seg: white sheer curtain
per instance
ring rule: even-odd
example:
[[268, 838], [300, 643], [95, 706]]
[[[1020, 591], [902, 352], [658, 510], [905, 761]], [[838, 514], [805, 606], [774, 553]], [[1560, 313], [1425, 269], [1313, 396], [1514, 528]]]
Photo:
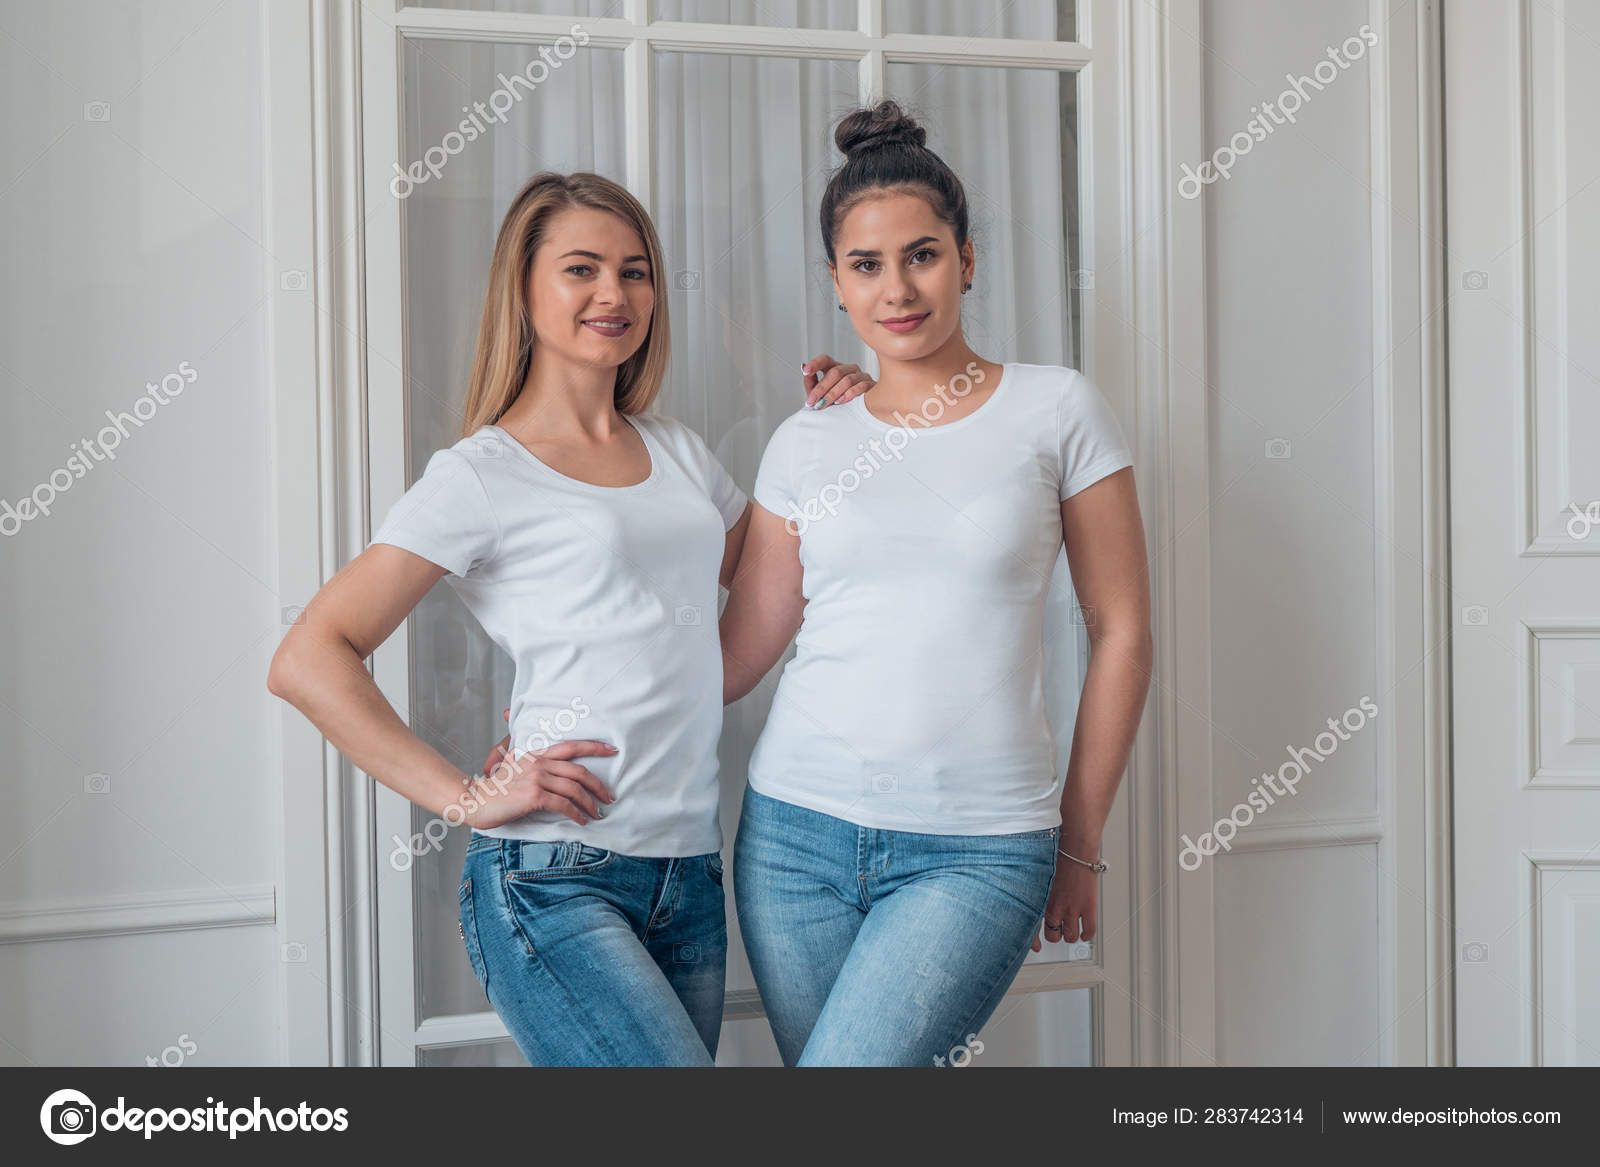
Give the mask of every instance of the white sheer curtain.
[[[670, 268], [656, 283], [670, 307], [674, 361], [658, 407], [694, 426], [747, 491], [770, 432], [801, 403], [798, 365], [819, 351], [872, 368], [871, 357], [836, 307], [816, 221], [823, 187], [840, 158], [832, 146], [832, 125], [859, 101], [856, 62], [686, 53], [657, 54], [651, 116], [657, 144], [653, 213]], [[891, 64], [885, 92], [925, 119], [930, 145], [950, 163], [967, 187], [978, 258], [974, 289], [964, 303], [964, 328], [976, 350], [995, 360], [1074, 365], [1076, 177], [1074, 77], [1047, 71]], [[405, 201], [408, 392], [411, 475], [419, 474], [432, 451], [455, 441], [495, 232], [514, 192], [536, 171], [592, 169], [624, 182], [622, 52], [585, 47], [515, 104], [500, 124], [450, 158], [439, 177], [419, 184]], [[500, 733], [512, 679], [510, 665], [443, 585], [429, 595], [413, 620], [413, 720], [417, 729], [458, 765], [474, 768]], [[404, 166], [444, 139], [473, 101], [483, 101], [538, 53], [531, 47], [411, 40], [404, 61]], [[455, 838], [412, 868], [423, 935], [418, 954], [424, 1016], [487, 1009], [455, 942], [453, 893], [465, 839]], [[1070, 39], [1070, 4], [938, 1], [890, 5], [890, 27], [907, 32]], [[855, 0], [657, 0], [655, 18], [818, 28], [854, 28]], [[1047, 686], [1063, 768], [1077, 696], [1082, 638], [1073, 633], [1067, 572], [1057, 566]], [[771, 699], [767, 685], [728, 711], [721, 749], [729, 843], [748, 758]], [[517, 0], [472, 4], [451, 5], [589, 16], [622, 16], [620, 0]], [[753, 987], [736, 938], [729, 953], [729, 989]]]

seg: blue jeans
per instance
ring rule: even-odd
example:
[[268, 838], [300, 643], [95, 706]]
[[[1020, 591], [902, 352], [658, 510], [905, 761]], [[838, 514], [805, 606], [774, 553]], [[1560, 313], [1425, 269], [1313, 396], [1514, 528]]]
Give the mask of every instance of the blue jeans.
[[1054, 874], [1059, 827], [1009, 836], [953, 836], [868, 828], [746, 789], [734, 853], [736, 904], [743, 940], [783, 1062], [787, 1065], [930, 1066], [942, 1064], [987, 1022], [1018, 972], [1040, 926]]
[[633, 857], [581, 843], [504, 840], [474, 832], [467, 848], [460, 888], [461, 930], [475, 975], [529, 1063], [536, 1066], [712, 1066], [720, 1034], [725, 986], [726, 924], [721, 858], [715, 853], [682, 858]]

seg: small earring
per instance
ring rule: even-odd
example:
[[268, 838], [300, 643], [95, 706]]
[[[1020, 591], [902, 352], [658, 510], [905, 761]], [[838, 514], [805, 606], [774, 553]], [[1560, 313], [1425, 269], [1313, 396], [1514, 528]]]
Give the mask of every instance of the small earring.
[[840, 302], [837, 306], [839, 311], [847, 311], [846, 307]]
[[962, 291], [963, 295], [964, 294], [971, 290], [972, 285], [969, 281], [963, 286]]

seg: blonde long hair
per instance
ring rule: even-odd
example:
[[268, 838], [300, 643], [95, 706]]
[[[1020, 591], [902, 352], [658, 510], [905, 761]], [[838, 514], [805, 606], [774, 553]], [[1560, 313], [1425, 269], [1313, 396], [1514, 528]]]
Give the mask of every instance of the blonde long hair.
[[498, 421], [524, 386], [531, 363], [534, 339], [526, 290], [534, 257], [553, 216], [564, 209], [585, 207], [612, 213], [636, 230], [645, 245], [653, 285], [657, 290], [648, 332], [639, 349], [618, 367], [613, 401], [620, 414], [635, 414], [649, 408], [659, 392], [669, 364], [669, 333], [666, 296], [661, 293], [664, 263], [660, 241], [645, 208], [622, 186], [598, 174], [583, 172], [564, 175], [544, 171], [532, 177], [515, 197], [502, 222], [494, 251], [460, 436], [468, 437], [484, 425]]

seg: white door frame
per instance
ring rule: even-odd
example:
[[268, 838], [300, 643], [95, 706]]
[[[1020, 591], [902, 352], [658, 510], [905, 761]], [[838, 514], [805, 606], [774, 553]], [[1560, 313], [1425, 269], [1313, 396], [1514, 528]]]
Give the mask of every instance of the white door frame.
[[[1140, 1064], [1206, 1063], [1215, 1049], [1210, 867], [1178, 877], [1176, 837], [1211, 820], [1209, 699], [1206, 348], [1202, 201], [1174, 197], [1179, 164], [1202, 156], [1200, 0], [1086, 0], [1079, 15], [1081, 42], [1039, 42], [883, 34], [882, 0], [861, 0], [861, 28], [842, 32], [647, 23], [647, 0], [629, 0], [625, 20], [583, 20], [593, 45], [624, 48], [628, 91], [628, 185], [650, 202], [651, 52], [655, 49], [860, 58], [863, 96], [880, 93], [886, 62], [902, 60], [1080, 69], [1080, 97], [1084, 267], [1095, 272], [1095, 294], [1084, 301], [1084, 366], [1116, 406], [1134, 445], [1149, 542], [1157, 656], [1156, 684], [1106, 836], [1106, 852], [1130, 878], [1107, 882], [1097, 962], [1031, 966], [1015, 992], [1088, 987], [1099, 993], [1096, 1060]], [[387, 189], [400, 148], [397, 108], [401, 40], [408, 35], [549, 42], [568, 33], [573, 19], [407, 7], [390, 18], [352, 0], [278, 0], [264, 8], [273, 254], [305, 275], [275, 291], [272, 342], [282, 595], [307, 596], [366, 545], [373, 521], [404, 491], [403, 336], [402, 206]], [[315, 1064], [413, 1064], [418, 1046], [455, 1044], [504, 1034], [492, 1012], [416, 1023], [410, 897], [381, 894], [392, 875], [376, 861], [375, 838], [411, 834], [408, 804], [353, 768], [292, 710], [285, 710], [282, 741], [282, 934], [310, 943], [284, 1002], [285, 1060]], [[395, 636], [373, 656], [374, 677], [402, 717], [408, 716], [407, 636]]]

